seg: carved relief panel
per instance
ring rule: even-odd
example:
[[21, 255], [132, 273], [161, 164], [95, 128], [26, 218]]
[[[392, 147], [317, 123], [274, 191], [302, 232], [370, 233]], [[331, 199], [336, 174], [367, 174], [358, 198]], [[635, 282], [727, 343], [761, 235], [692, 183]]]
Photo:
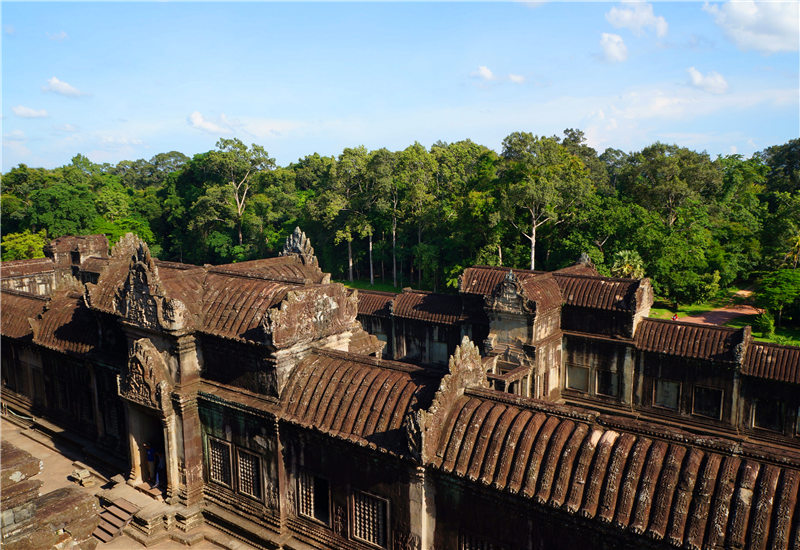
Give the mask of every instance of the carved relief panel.
[[168, 414], [172, 409], [169, 395], [172, 389], [172, 384], [166, 364], [158, 351], [150, 340], [144, 338], [134, 342], [129, 351], [129, 357], [126, 367], [118, 377], [118, 392], [121, 397], [149, 408], [158, 410]]

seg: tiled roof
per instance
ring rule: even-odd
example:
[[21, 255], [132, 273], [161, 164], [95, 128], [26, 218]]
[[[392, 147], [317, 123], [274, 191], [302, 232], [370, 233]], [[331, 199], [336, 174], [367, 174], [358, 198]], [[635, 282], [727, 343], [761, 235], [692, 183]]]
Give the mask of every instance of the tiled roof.
[[436, 294], [422, 291], [404, 290], [404, 292], [396, 297], [393, 304], [393, 314], [397, 317], [417, 320], [441, 324], [454, 324], [465, 320], [462, 310], [462, 301], [460, 296], [456, 295]]
[[32, 330], [28, 319], [34, 318], [42, 312], [48, 300], [46, 298], [20, 291], [4, 289], [0, 294], [0, 334], [11, 338], [20, 339], [32, 336]]
[[[604, 277], [592, 273], [589, 267], [577, 268], [573, 270], [567, 268], [551, 273], [559, 286], [565, 305], [608, 310], [631, 311], [636, 307], [636, 293], [645, 280]], [[470, 294], [489, 295], [510, 270], [504, 267], [476, 266], [467, 268], [461, 278], [460, 292]], [[541, 277], [545, 272], [516, 269], [511, 269], [521, 282]], [[589, 270], [588, 274], [578, 274]]]
[[566, 303], [572, 306], [609, 310], [624, 311], [632, 311], [635, 307], [635, 294], [641, 284], [641, 280], [570, 274], [555, 272], [554, 276], [558, 282]]
[[50, 242], [47, 246], [54, 252], [69, 252], [73, 250], [77, 247], [81, 250], [105, 250], [107, 253], [108, 245], [108, 238], [103, 234], [96, 234], [92, 235], [72, 236], [66, 236], [60, 237]]
[[537, 311], [547, 311], [562, 305], [563, 299], [561, 292], [555, 278], [549, 274], [526, 277], [520, 282], [528, 298], [536, 303], [536, 307]]
[[769, 343], [753, 342], [749, 347], [742, 370], [742, 374], [797, 384], [800, 384], [800, 347], [792, 346], [783, 346]]
[[389, 292], [358, 290], [358, 315], [364, 315], [386, 317], [391, 317], [390, 306], [392, 301], [398, 294]]
[[83, 261], [81, 265], [81, 270], [83, 271], [95, 273], [100, 273], [105, 266], [108, 265], [109, 259], [95, 256], [91, 256]]
[[787, 548], [795, 531], [792, 518], [800, 513], [796, 508], [800, 473], [795, 467], [770, 464], [741, 455], [733, 456], [720, 445], [702, 444], [688, 436], [659, 436], [613, 429], [585, 420], [579, 415], [560, 415], [532, 406], [487, 398], [488, 392], [471, 392], [454, 403], [444, 425], [431, 465], [451, 474], [475, 480], [499, 490], [534, 500], [540, 504], [603, 523], [617, 529], [681, 547], [694, 548], [744, 548]]
[[640, 350], [685, 357], [727, 362], [738, 362], [737, 347], [744, 342], [744, 330], [659, 319], [645, 318], [638, 325], [634, 339], [635, 345]]
[[36, 258], [32, 259], [7, 261], [0, 262], [0, 277], [4, 278], [21, 276], [53, 271], [56, 266], [49, 258]]
[[325, 350], [317, 350], [296, 367], [282, 396], [282, 403], [286, 418], [294, 423], [364, 446], [402, 453], [405, 446], [405, 435], [400, 430], [405, 415], [416, 402], [416, 395], [420, 386], [411, 375], [421, 371], [418, 367], [366, 357]]
[[99, 335], [94, 314], [85, 307], [80, 293], [61, 293], [50, 300], [46, 311], [39, 316], [34, 322], [34, 342], [48, 348], [66, 353], [79, 354], [85, 354], [94, 350], [99, 345]]
[[295, 255], [283, 256], [242, 262], [217, 266], [209, 269], [219, 272], [230, 272], [257, 277], [262, 277], [282, 281], [298, 283], [308, 282], [313, 283], [322, 283], [327, 275], [317, 266], [306, 265]]
[[565, 267], [554, 271], [554, 273], [590, 276], [600, 276], [599, 272], [591, 265], [586, 263], [579, 262], [570, 266]]
[[[460, 279], [460, 285], [459, 292], [469, 294], [490, 295], [495, 288], [504, 278], [509, 271], [509, 267], [485, 266], [475, 266], [465, 269]], [[544, 273], [546, 272], [515, 269], [511, 269], [520, 281], [522, 281], [531, 276]]]
[[205, 332], [219, 336], [260, 341], [264, 336], [259, 327], [269, 308], [277, 304], [294, 285], [259, 278], [237, 277], [210, 271], [205, 278], [202, 289], [202, 303], [201, 321], [197, 327]]

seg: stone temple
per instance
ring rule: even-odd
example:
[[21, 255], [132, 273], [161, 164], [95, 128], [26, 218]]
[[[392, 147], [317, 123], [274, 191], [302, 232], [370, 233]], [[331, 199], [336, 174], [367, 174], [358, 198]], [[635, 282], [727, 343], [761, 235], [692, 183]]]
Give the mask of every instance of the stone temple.
[[86, 442], [86, 452], [109, 464], [119, 464], [127, 485], [149, 490], [146, 443], [164, 452], [166, 481], [161, 494], [170, 512], [156, 517], [134, 517], [127, 528], [148, 543], [210, 525], [256, 547], [295, 549], [487, 550], [691, 548], [800, 549], [800, 348], [756, 342], [746, 329], [702, 326], [647, 317], [654, 297], [648, 280], [603, 277], [587, 262], [550, 272], [475, 266], [462, 273], [458, 294], [436, 294], [405, 289], [398, 294], [348, 290], [320, 269], [311, 244], [299, 229], [289, 238], [280, 257], [219, 266], [199, 266], [159, 261], [135, 235], [125, 236], [110, 252], [103, 236], [61, 237], [46, 247], [46, 258], [2, 263], [2, 398], [4, 409], [51, 423]]

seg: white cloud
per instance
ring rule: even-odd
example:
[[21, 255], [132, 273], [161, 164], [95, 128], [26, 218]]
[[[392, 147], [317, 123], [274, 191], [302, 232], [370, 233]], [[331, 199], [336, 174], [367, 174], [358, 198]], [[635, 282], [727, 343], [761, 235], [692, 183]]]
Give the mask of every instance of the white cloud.
[[513, 83], [517, 84], [521, 84], [525, 82], [525, 77], [521, 75], [513, 74], [513, 73], [508, 75], [509, 80]]
[[212, 121], [207, 119], [198, 111], [194, 111], [188, 116], [188, 121], [191, 126], [200, 130], [216, 134], [222, 134], [224, 135], [233, 133], [232, 130], [228, 124], [226, 124], [227, 120], [224, 114], [221, 115], [220, 120], [221, 124]]
[[38, 110], [24, 106], [19, 105], [12, 108], [14, 114], [20, 117], [25, 118], [43, 118], [48, 116], [47, 110], [42, 109]]
[[10, 132], [3, 135], [4, 141], [16, 142], [20, 142], [26, 139], [24, 132], [20, 130], [14, 130]]
[[485, 66], [479, 66], [477, 71], [473, 73], [473, 76], [476, 76], [484, 80], [489, 81], [494, 80], [495, 76], [489, 68]]
[[54, 127], [55, 130], [62, 132], [66, 132], [70, 133], [78, 131], [77, 130], [77, 129], [74, 125], [67, 123], [65, 123], [65, 124]]
[[85, 94], [73, 86], [65, 82], [58, 79], [58, 78], [54, 76], [48, 80], [47, 84], [41, 90], [48, 92], [53, 92], [62, 95], [75, 97], [83, 95]]
[[68, 38], [68, 34], [64, 31], [63, 30], [57, 33], [46, 33], [48, 38], [51, 40], [56, 41], [62, 41], [67, 39]]
[[631, 31], [635, 36], [642, 36], [647, 29], [654, 29], [658, 37], [662, 37], [666, 35], [668, 30], [668, 25], [663, 16], [655, 16], [652, 5], [644, 2], [635, 1], [633, 2], [623, 2], [630, 8], [614, 7], [606, 14], [606, 20], [616, 28], [625, 28]]
[[605, 59], [611, 62], [621, 62], [626, 60], [628, 56], [627, 48], [623, 40], [619, 35], [607, 33], [602, 33], [600, 44], [603, 50]]
[[715, 22], [722, 28], [727, 37], [733, 41], [741, 50], [756, 50], [767, 54], [785, 51], [797, 51], [800, 40], [800, 3], [793, 1], [756, 2], [752, 0], [738, 0], [720, 5], [706, 3], [703, 9], [714, 17]]
[[691, 83], [694, 87], [716, 94], [722, 94], [726, 92], [728, 88], [728, 83], [722, 75], [714, 71], [712, 71], [704, 75], [694, 67], [691, 67], [686, 70], [689, 74]]
[[119, 146], [140, 145], [143, 143], [141, 139], [124, 136], [104, 135], [99, 137], [102, 145]]
[[5, 34], [10, 35], [14, 35], [16, 31], [15, 27], [12, 25], [6, 25], [3, 27]]

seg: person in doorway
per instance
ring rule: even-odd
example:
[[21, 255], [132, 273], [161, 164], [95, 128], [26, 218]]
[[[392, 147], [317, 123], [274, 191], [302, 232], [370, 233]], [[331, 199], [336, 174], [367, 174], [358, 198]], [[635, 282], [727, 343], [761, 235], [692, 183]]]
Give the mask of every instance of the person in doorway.
[[155, 450], [149, 443], [145, 443], [144, 446], [146, 453], [146, 464], [145, 481], [151, 485], [152, 485], [155, 479], [155, 462], [156, 454]]
[[673, 321], [677, 321], [678, 320], [678, 316], [676, 312], [674, 315], [673, 313], [672, 319]]
[[155, 486], [160, 489], [163, 489], [166, 484], [166, 470], [164, 452], [161, 450], [156, 451], [156, 465]]

